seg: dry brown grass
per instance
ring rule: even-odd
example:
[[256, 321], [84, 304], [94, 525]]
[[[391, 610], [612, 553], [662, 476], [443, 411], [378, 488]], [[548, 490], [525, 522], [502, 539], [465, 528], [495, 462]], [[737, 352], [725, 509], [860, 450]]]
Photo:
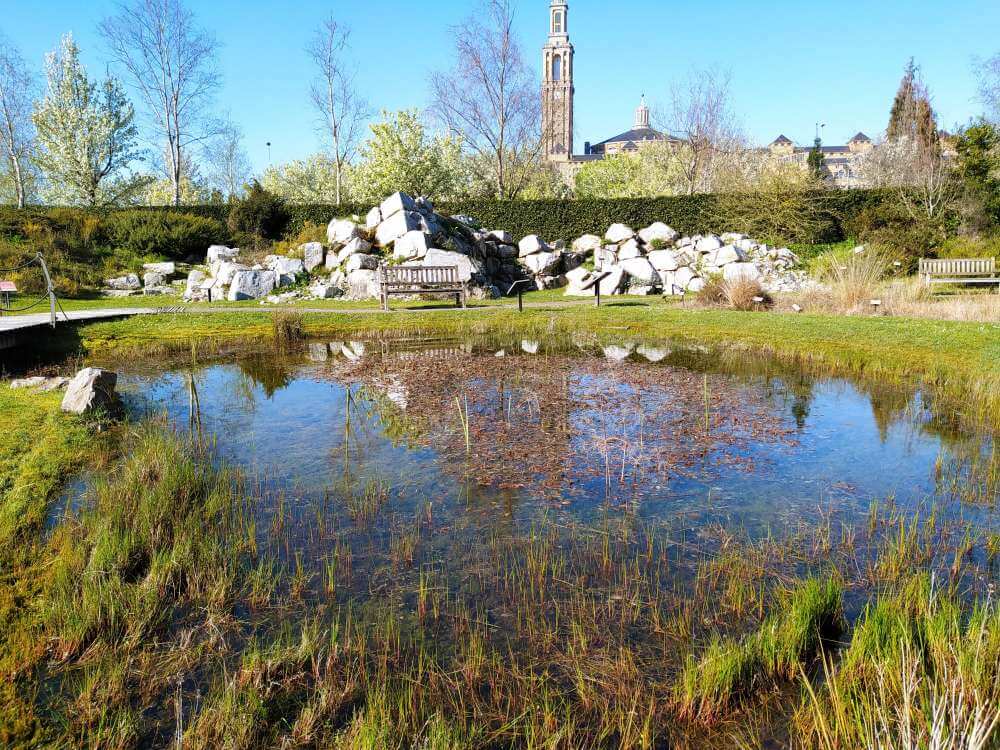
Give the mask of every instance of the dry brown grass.
[[740, 311], [758, 311], [766, 309], [772, 305], [773, 301], [769, 294], [765, 291], [759, 282], [740, 277], [734, 280], [726, 280], [719, 277], [715, 277], [707, 281], [705, 286], [698, 294], [697, 299], [700, 304], [713, 307], [725, 307]]

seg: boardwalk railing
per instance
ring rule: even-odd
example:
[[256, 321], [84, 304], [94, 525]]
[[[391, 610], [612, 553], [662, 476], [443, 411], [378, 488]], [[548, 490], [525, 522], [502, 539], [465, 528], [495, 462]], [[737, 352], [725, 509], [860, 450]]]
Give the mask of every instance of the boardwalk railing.
[[[11, 308], [9, 304], [9, 297], [6, 292], [7, 304], [0, 310], [0, 314], [7, 313], [23, 313], [48, 304], [50, 311], [50, 324], [54, 329], [57, 321], [57, 305], [62, 309], [58, 301], [47, 265], [41, 253], [37, 253], [34, 258], [14, 268], [0, 268], [0, 275], [18, 273], [37, 264], [40, 268], [45, 281], [46, 291], [40, 298], [24, 306], [17, 308]], [[13, 282], [0, 282], [6, 285], [8, 290], [12, 289], [16, 291]]]

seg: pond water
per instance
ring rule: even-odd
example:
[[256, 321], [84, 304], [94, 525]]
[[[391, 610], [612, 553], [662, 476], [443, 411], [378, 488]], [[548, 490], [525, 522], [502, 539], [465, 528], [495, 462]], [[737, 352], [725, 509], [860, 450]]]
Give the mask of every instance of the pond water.
[[823, 525], [863, 526], [876, 503], [986, 530], [999, 528], [995, 484], [979, 486], [975, 502], [967, 502], [978, 468], [992, 458], [991, 436], [960, 431], [917, 392], [888, 386], [866, 387], [843, 379], [810, 377], [743, 354], [727, 354], [686, 346], [635, 341], [476, 341], [312, 342], [294, 353], [255, 352], [163, 369], [135, 362], [118, 365], [129, 409], [136, 418], [158, 415], [212, 443], [220, 460], [243, 471], [260, 496], [258, 542], [285, 559], [318, 571], [334, 544], [350, 544], [362, 558], [377, 539], [388, 545], [409, 527], [425, 527], [420, 560], [441, 559], [494, 533], [525, 533], [543, 521], [564, 528], [594, 527], [623, 515], [695, 541], [709, 532], [756, 540]]

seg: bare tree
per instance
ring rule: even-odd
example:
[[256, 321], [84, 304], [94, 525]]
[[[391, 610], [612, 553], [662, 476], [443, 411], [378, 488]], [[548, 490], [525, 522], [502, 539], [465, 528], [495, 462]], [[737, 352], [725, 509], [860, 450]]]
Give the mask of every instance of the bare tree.
[[479, 11], [454, 30], [456, 64], [450, 72], [433, 74], [432, 79], [432, 111], [453, 133], [461, 137], [465, 147], [471, 151], [476, 169], [494, 186], [495, 194], [501, 198], [514, 198], [525, 188], [537, 171], [543, 145], [540, 129], [541, 104], [536, 79], [524, 61], [520, 46], [513, 33], [513, 11], [509, 0], [484, 0]]
[[1000, 52], [993, 57], [981, 63], [980, 68], [980, 91], [981, 97], [990, 114], [995, 120], [1000, 121]]
[[180, 205], [183, 171], [187, 149], [213, 135], [207, 110], [220, 81], [215, 68], [215, 41], [208, 33], [196, 26], [193, 14], [178, 0], [132, 0], [118, 5], [118, 14], [102, 21], [99, 28], [116, 62], [128, 72], [133, 87], [138, 91], [161, 138], [166, 157], [166, 168], [172, 184], [174, 205]]
[[345, 170], [356, 150], [361, 129], [368, 114], [366, 102], [359, 96], [354, 85], [354, 73], [346, 59], [350, 33], [348, 29], [342, 26], [331, 16], [322, 23], [307, 50], [317, 69], [317, 76], [312, 86], [311, 93], [314, 105], [321, 118], [321, 131], [328, 140], [334, 164], [336, 203], [340, 205], [343, 195], [343, 184]]
[[709, 70], [691, 72], [686, 79], [672, 88], [670, 108], [666, 115], [657, 115], [662, 129], [667, 130], [673, 138], [679, 139], [674, 151], [684, 181], [684, 191], [688, 194], [710, 191], [713, 186], [713, 170], [721, 160], [744, 150], [744, 144], [740, 128], [731, 107], [728, 75]]
[[23, 209], [26, 201], [30, 166], [30, 156], [33, 148], [32, 97], [36, 82], [19, 53], [4, 37], [0, 36], [0, 144], [13, 182], [15, 199], [18, 207]]
[[208, 142], [204, 156], [209, 168], [208, 173], [208, 186], [228, 198], [239, 195], [252, 175], [252, 168], [243, 144], [243, 134], [240, 128], [229, 119], [219, 127], [217, 135]]

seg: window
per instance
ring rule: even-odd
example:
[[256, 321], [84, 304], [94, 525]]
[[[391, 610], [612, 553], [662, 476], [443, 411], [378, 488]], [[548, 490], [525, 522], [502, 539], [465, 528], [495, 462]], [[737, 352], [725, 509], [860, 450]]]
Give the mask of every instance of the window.
[[563, 15], [562, 11], [555, 11], [553, 15], [553, 22], [552, 26], [553, 30], [553, 34], [563, 34]]
[[562, 56], [556, 56], [553, 61], [552, 70], [552, 80], [558, 82], [562, 80]]

